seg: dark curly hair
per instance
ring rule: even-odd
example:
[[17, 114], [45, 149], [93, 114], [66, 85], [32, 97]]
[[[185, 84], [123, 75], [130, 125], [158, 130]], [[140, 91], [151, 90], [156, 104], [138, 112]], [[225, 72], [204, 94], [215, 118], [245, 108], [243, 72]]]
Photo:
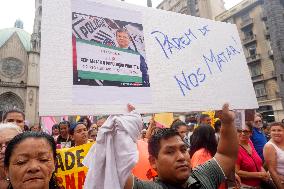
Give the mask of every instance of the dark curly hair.
[[176, 120], [172, 123], [170, 127], [173, 129], [178, 130], [180, 126], [184, 126], [189, 127], [186, 125], [187, 124], [182, 121], [178, 119]]
[[[45, 139], [51, 147], [54, 160], [55, 162], [56, 160], [56, 144], [52, 136], [49, 135], [43, 132], [36, 132], [28, 131], [15, 136], [8, 144], [6, 149], [5, 152], [4, 163], [4, 167], [8, 168], [10, 164], [10, 159], [14, 149], [16, 148], [16, 146], [26, 139], [31, 138], [41, 139]], [[49, 188], [56, 189], [60, 189], [57, 183], [55, 176], [53, 172], [52, 177], [49, 182]], [[8, 186], [9, 189], [13, 189], [13, 188], [10, 182], [9, 188]]]
[[148, 149], [149, 155], [153, 156], [157, 158], [160, 150], [160, 141], [163, 139], [167, 139], [174, 136], [178, 136], [180, 137], [179, 133], [174, 129], [170, 128], [162, 128], [164, 129], [160, 129], [152, 135], [148, 142]]
[[191, 135], [191, 139], [190, 144], [191, 142], [190, 149], [190, 156], [192, 157], [195, 152], [202, 148], [204, 148], [210, 152], [211, 156], [214, 156], [217, 151], [217, 141], [215, 136], [215, 132], [213, 128], [212, 127], [207, 125], [202, 125], [204, 126], [200, 126], [194, 130], [193, 134]]
[[22, 116], [24, 120], [25, 118], [25, 113], [19, 109], [13, 109], [9, 110], [5, 112], [4, 112], [3, 116], [3, 120], [5, 120], [7, 118], [8, 114], [13, 113], [20, 113]]
[[272, 128], [274, 126], [279, 126], [283, 128], [284, 128], [284, 124], [281, 122], [277, 122], [270, 124], [270, 128]]
[[63, 125], [67, 125], [69, 129], [70, 127], [70, 122], [68, 121], [61, 121], [58, 125], [60, 131], [60, 126]]
[[86, 126], [89, 131], [90, 126], [91, 128], [92, 123], [90, 119], [86, 116], [81, 117], [78, 121], [79, 122], [84, 122], [85, 119], [87, 121], [87, 125]]

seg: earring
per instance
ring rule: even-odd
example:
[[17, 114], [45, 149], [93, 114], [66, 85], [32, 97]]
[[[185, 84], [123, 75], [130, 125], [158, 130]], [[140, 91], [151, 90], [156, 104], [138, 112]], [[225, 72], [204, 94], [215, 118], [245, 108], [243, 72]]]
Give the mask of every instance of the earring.
[[9, 183], [10, 180], [7, 176], [6, 181], [8, 181]]

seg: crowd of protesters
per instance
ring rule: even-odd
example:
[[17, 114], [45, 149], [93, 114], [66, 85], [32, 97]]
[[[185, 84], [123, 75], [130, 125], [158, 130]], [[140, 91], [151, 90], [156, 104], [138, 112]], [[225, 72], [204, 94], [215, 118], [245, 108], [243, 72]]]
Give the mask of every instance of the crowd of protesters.
[[[190, 121], [186, 123], [180, 120], [175, 120], [169, 128], [162, 128], [156, 125], [153, 117], [147, 126], [140, 130], [140, 140], [148, 146], [149, 160], [152, 169], [152, 178], [155, 182], [145, 182], [131, 176], [125, 180], [125, 188], [155, 188], [159, 189], [190, 188], [246, 188], [255, 189], [284, 188], [284, 123], [263, 124], [263, 119], [260, 114], [256, 114], [252, 120], [236, 130], [234, 126], [234, 115], [223, 110], [223, 116], [212, 124], [212, 118], [206, 114], [202, 114], [198, 119], [190, 116]], [[58, 188], [54, 174], [56, 162], [56, 149], [69, 148], [96, 141], [107, 118], [103, 117], [92, 123], [86, 116], [74, 123], [63, 121], [53, 125], [51, 135], [42, 132], [41, 124], [36, 124], [28, 129], [24, 126], [25, 116], [23, 112], [16, 110], [12, 110], [5, 113], [3, 117], [3, 122], [0, 126], [0, 189], [13, 188]], [[188, 173], [192, 167], [192, 174]], [[160, 156], [164, 157], [162, 161]]]

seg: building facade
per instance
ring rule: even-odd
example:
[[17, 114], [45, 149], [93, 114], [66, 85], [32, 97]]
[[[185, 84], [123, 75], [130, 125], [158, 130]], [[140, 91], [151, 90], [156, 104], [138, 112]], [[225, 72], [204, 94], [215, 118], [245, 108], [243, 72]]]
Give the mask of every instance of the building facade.
[[[264, 9], [264, 2], [261, 0], [244, 0], [237, 5], [217, 16], [215, 20], [223, 21], [236, 24], [243, 47], [254, 88], [260, 109], [256, 110], [261, 113], [267, 121], [271, 122], [276, 121], [280, 121], [284, 119], [283, 102], [283, 94], [281, 90], [283, 83], [279, 82], [279, 73], [281, 69], [278, 65], [276, 67], [275, 54], [273, 47], [272, 49], [274, 41], [271, 40], [271, 36], [268, 17], [266, 15]], [[282, 16], [283, 18], [283, 11]]]
[[274, 59], [275, 73], [277, 78], [277, 82], [279, 89], [279, 95], [281, 98], [283, 106], [284, 104], [284, 0], [264, 0], [264, 6], [263, 4], [265, 18], [267, 19], [266, 24], [267, 28], [269, 29], [269, 33], [270, 37], [272, 50]]
[[14, 28], [0, 29], [0, 121], [2, 121], [2, 116], [4, 112], [13, 109], [19, 109], [25, 112], [27, 122], [31, 125], [39, 122], [39, 117], [38, 110], [39, 104], [38, 100], [39, 90], [39, 63], [40, 41], [40, 31], [41, 9], [41, 1], [36, 0], [36, 9], [34, 30], [32, 36], [23, 29], [23, 22], [16, 20]]
[[204, 18], [213, 19], [219, 14], [225, 11], [224, 3], [223, 0], [163, 0], [156, 8], [161, 9], [190, 15]]

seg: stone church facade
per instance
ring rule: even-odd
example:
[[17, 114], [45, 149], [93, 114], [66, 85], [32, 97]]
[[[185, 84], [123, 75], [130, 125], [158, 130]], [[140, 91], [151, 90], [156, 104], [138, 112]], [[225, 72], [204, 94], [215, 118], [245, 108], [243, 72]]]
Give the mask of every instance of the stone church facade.
[[25, 112], [27, 122], [31, 125], [39, 122], [39, 116], [38, 112], [39, 102], [38, 103], [39, 95], [39, 68], [40, 46], [41, 7], [41, 0], [36, 0], [35, 6], [36, 10], [34, 24], [33, 34], [31, 35], [23, 29], [23, 24], [19, 19], [15, 23], [15, 27], [13, 28], [0, 29], [0, 119], [1, 121], [4, 112], [11, 109], [19, 109]]

